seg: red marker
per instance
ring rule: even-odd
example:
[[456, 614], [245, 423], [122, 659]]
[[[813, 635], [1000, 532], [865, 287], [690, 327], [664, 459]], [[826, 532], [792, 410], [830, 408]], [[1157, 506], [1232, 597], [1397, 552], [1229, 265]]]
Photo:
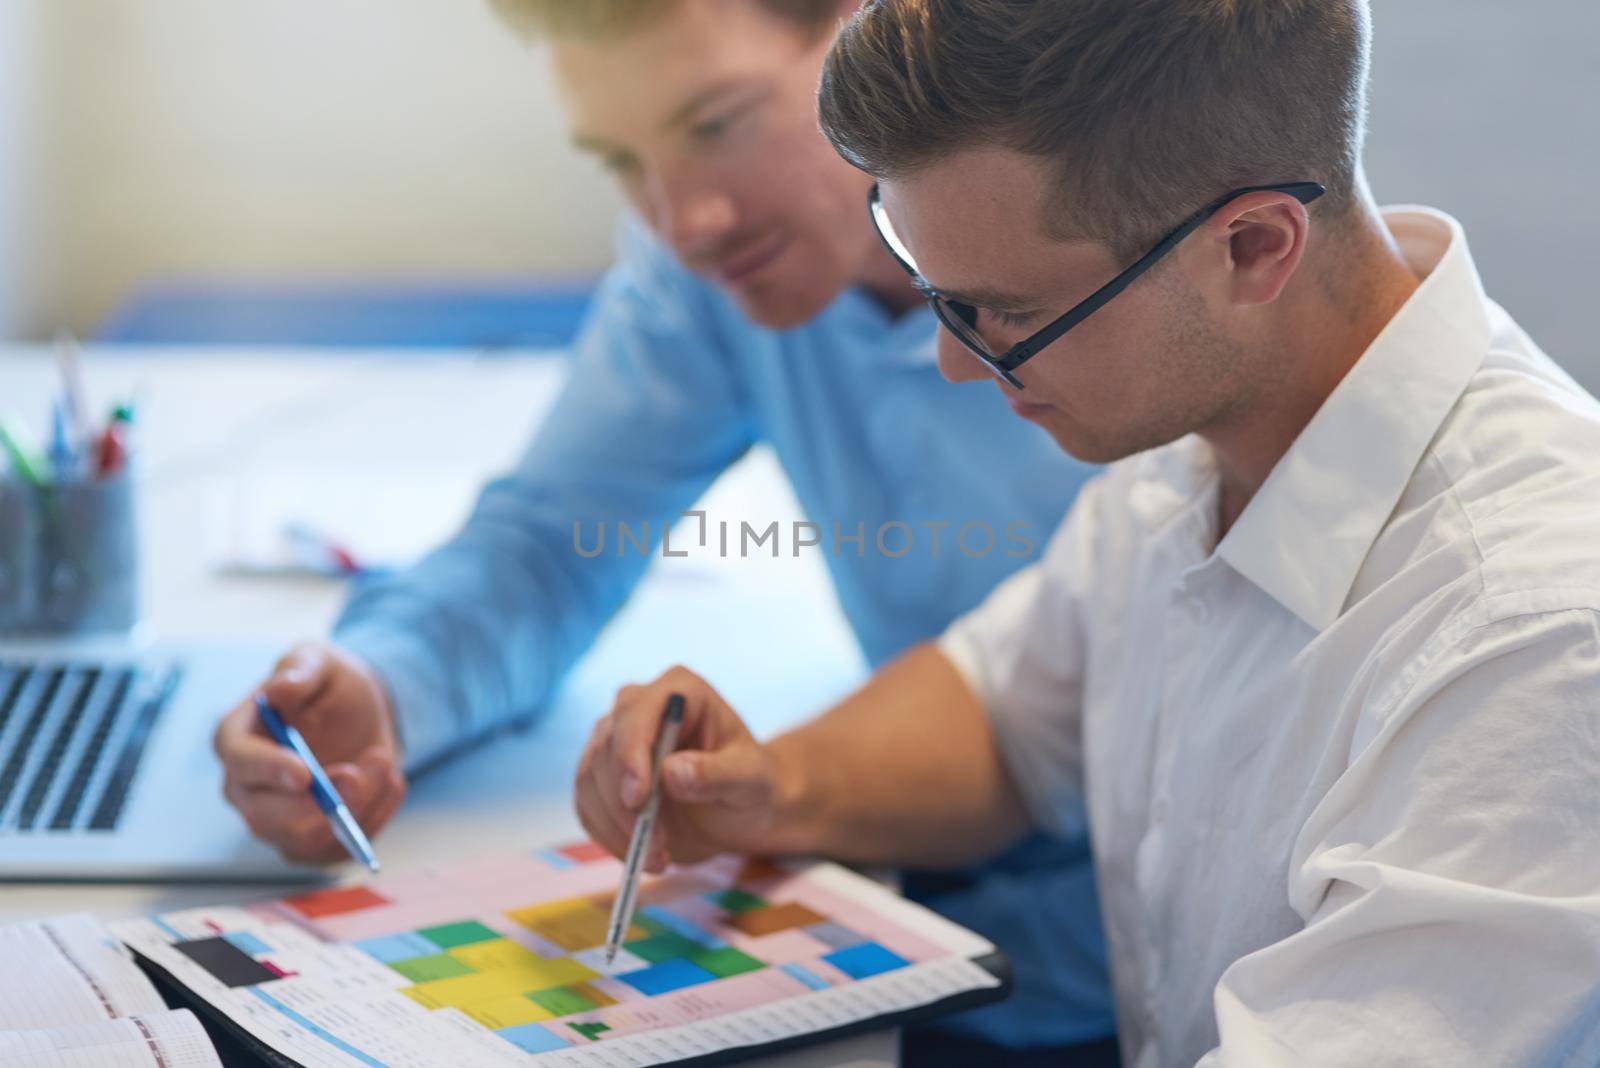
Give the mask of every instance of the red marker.
[[127, 461], [127, 441], [128, 429], [132, 421], [132, 411], [127, 405], [118, 405], [114, 410], [98, 443], [96, 472], [101, 477], [109, 477], [123, 468]]

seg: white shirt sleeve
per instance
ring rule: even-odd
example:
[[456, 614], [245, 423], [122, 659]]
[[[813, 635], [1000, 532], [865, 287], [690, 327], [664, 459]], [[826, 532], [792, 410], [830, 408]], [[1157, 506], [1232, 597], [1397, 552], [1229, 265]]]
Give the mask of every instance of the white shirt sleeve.
[[1289, 901], [1307, 922], [1296, 934], [1236, 960], [1213, 992], [1220, 1044], [1199, 1061], [1202, 1068], [1326, 1065], [1600, 1065], [1600, 694], [1593, 683], [1600, 668], [1600, 613], [1573, 609], [1481, 623], [1417, 661], [1399, 699], [1364, 719], [1349, 765], [1302, 828], [1289, 870]]
[[1036, 826], [1058, 834], [1075, 834], [1085, 830], [1081, 720], [1083, 668], [1086, 660], [1081, 597], [1105, 480], [1103, 475], [1087, 483], [1039, 562], [1010, 576], [977, 607], [951, 624], [936, 643], [986, 709], [1004, 759]]

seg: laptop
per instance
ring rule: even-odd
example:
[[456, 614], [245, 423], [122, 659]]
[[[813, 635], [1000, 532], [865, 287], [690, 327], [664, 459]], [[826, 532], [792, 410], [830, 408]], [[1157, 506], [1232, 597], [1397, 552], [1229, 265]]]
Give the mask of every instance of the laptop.
[[239, 815], [221, 795], [222, 773], [210, 741], [216, 721], [266, 676], [279, 649], [237, 646], [154, 647], [134, 652], [128, 644], [0, 642], [0, 880], [233, 881], [303, 881], [317, 869], [287, 863], [270, 847], [253, 839]]

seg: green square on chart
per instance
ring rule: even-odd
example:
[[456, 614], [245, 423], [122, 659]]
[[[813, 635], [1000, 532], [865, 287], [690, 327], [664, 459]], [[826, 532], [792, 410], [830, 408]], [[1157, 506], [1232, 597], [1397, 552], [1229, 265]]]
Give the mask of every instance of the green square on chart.
[[420, 929], [416, 933], [445, 949], [501, 938], [500, 934], [475, 919]]
[[416, 983], [421, 983], [473, 974], [474, 970], [446, 952], [433, 955], [410, 958], [389, 963], [389, 967]]
[[531, 992], [524, 995], [557, 1017], [588, 1011], [599, 1007], [587, 997], [568, 987], [555, 987]]
[[592, 1041], [597, 1041], [600, 1034], [611, 1029], [605, 1023], [594, 1022], [596, 1023], [574, 1024], [569, 1025], [573, 1031]]
[[724, 978], [764, 968], [764, 963], [733, 947], [723, 947], [718, 949], [704, 950], [689, 955], [689, 960], [719, 978]]
[[730, 888], [708, 894], [707, 899], [732, 913], [739, 913], [766, 906], [768, 902], [758, 896], [738, 888]]
[[627, 951], [652, 964], [660, 963], [673, 958], [686, 957], [704, 950], [704, 946], [676, 932], [666, 931], [646, 938], [624, 943], [624, 947]]

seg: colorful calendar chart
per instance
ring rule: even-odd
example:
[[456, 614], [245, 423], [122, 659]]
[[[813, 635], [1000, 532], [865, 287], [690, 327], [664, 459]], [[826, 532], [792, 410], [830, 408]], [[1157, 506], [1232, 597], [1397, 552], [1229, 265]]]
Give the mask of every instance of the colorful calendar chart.
[[446, 870], [431, 870], [233, 908], [189, 910], [120, 926], [117, 935], [257, 1038], [306, 1065], [549, 1064], [646, 1064], [688, 1059], [746, 1045], [760, 1045], [1000, 985], [998, 978], [972, 961], [994, 951], [983, 939], [901, 899], [870, 880], [830, 864], [788, 865], [732, 857], [673, 871], [642, 884], [636, 918], [615, 961], [605, 964], [602, 945], [621, 865], [593, 844], [583, 843]]

